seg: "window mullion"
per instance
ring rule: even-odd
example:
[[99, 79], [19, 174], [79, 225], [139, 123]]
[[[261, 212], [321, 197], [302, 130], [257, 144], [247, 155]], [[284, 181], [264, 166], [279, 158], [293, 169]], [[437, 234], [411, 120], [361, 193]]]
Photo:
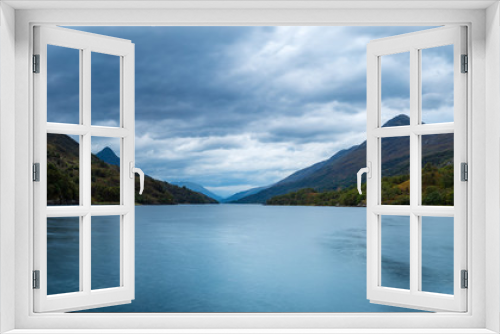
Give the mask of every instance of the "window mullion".
[[410, 127], [411, 131], [410, 136], [410, 206], [411, 210], [410, 219], [410, 292], [415, 293], [419, 290], [420, 280], [420, 245], [419, 218], [412, 210], [420, 204], [419, 170], [420, 160], [419, 147], [420, 142], [419, 137], [414, 131], [415, 127], [419, 124], [419, 105], [420, 81], [419, 50], [413, 47], [410, 51]]
[[59, 123], [47, 122], [46, 127], [47, 133], [59, 134], [70, 135], [76, 135], [80, 136], [85, 134], [89, 131], [89, 127], [78, 124], [73, 124]]
[[426, 135], [443, 134], [454, 133], [454, 129], [455, 127], [453, 121], [448, 123], [423, 124], [416, 125], [412, 130], [415, 133], [419, 135]]
[[373, 130], [373, 135], [374, 135], [379, 138], [394, 137], [410, 136], [409, 135], [412, 130], [410, 126], [398, 126], [396, 127], [380, 127]]
[[[91, 51], [88, 49], [84, 49], [83, 52], [82, 81], [81, 97], [82, 105], [82, 125], [88, 128], [91, 126]], [[81, 187], [83, 189], [82, 200], [83, 206], [90, 208], [91, 202], [91, 134], [89, 130], [82, 136], [81, 159], [82, 166]]]
[[83, 283], [80, 283], [85, 293], [90, 293], [91, 289], [91, 247], [90, 249], [91, 241], [91, 214], [87, 214], [81, 218], [82, 222], [81, 245], [81, 265], [80, 276], [83, 280]]
[[420, 271], [421, 253], [420, 232], [420, 217], [413, 213], [411, 213], [410, 216], [410, 289], [411, 293], [416, 293], [419, 291], [420, 281]]
[[[88, 287], [86, 285], [87, 280], [85, 268], [87, 264], [88, 259], [85, 253], [85, 249], [84, 245], [85, 241], [84, 234], [85, 222], [84, 217], [80, 216], [79, 221], [79, 291], [86, 291]], [[84, 125], [84, 104], [86, 108], [86, 103], [83, 99], [84, 81], [84, 51], [80, 49], [79, 56], [79, 93], [80, 97], [79, 114], [79, 129], [83, 123]], [[80, 165], [79, 168], [79, 198], [80, 206], [84, 205], [83, 201], [85, 197], [84, 187], [82, 185], [84, 178], [84, 170], [81, 165], [84, 161], [84, 153], [82, 148], [83, 142], [83, 135], [79, 133], [80, 137], [79, 158]]]
[[[83, 248], [81, 252], [82, 258], [81, 276], [83, 279], [83, 291], [87, 293], [91, 292], [91, 217], [90, 213], [91, 201], [91, 133], [88, 132], [82, 136], [81, 145], [81, 177], [80, 181], [82, 192], [82, 205], [89, 210], [82, 218], [82, 238], [81, 247]], [[82, 73], [81, 78], [81, 89], [80, 91], [82, 104], [81, 119], [82, 125], [86, 127], [91, 127], [91, 51], [87, 48], [83, 50], [83, 56], [81, 69]]]
[[423, 124], [412, 126], [408, 126], [388, 127], [378, 128], [373, 130], [373, 134], [379, 138], [396, 137], [408, 136], [412, 133], [419, 135], [427, 135], [442, 134], [455, 133], [455, 127], [454, 123], [437, 123], [435, 124]]

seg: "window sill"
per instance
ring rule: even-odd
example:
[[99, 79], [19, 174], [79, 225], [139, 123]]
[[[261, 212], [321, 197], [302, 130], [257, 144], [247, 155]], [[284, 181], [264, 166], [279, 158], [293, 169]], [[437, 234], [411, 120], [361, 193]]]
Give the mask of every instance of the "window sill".
[[486, 329], [238, 329], [154, 329], [146, 330], [132, 329], [128, 330], [120, 329], [95, 330], [89, 329], [56, 329], [52, 330], [48, 329], [19, 329], [6, 332], [5, 334], [91, 334], [177, 334], [231, 334], [236, 333], [249, 334], [253, 333], [260, 334], [329, 334], [369, 334], [373, 333], [396, 334], [479, 334], [496, 333]]

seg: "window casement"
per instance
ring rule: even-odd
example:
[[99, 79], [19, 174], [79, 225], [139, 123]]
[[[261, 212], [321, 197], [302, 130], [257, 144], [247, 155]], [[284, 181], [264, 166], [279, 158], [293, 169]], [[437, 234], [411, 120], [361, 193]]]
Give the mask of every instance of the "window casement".
[[[134, 264], [135, 176], [134, 159], [135, 155], [134, 68], [134, 45], [130, 41], [60, 28], [37, 26], [34, 30], [34, 57], [33, 55], [35, 123], [34, 130], [34, 172], [38, 174], [34, 178], [34, 278], [34, 312], [68, 311], [128, 303], [134, 298]], [[48, 48], [51, 46], [70, 49], [75, 51], [79, 60], [79, 120], [77, 124], [49, 122], [47, 109], [48, 103]], [[63, 224], [70, 224], [76, 221], [79, 239], [79, 255], [79, 286], [77, 290], [49, 294], [47, 268], [48, 231], [47, 226], [49, 219], [62, 218], [74, 218], [59, 221]], [[79, 158], [74, 168], [79, 171], [78, 183], [79, 193], [77, 205], [48, 206], [47, 196], [48, 176], [48, 156], [47, 137], [54, 134], [67, 136], [71, 135], [79, 138]], [[117, 56], [120, 62], [120, 82], [119, 121], [117, 127], [101, 126], [93, 125], [91, 105], [91, 78], [92, 56], [96, 53]], [[92, 156], [91, 151], [92, 139], [98, 137], [116, 138], [120, 144], [119, 188], [120, 194], [115, 205], [95, 205], [91, 186]], [[119, 221], [119, 274], [119, 283], [112, 287], [96, 289], [92, 283], [92, 259], [93, 227], [103, 222], [97, 218], [104, 216], [116, 216]], [[76, 112], [68, 109], [67, 113]]]
[[[15, 267], [4, 261], [2, 277], [15, 277], [15, 299], [4, 293], [1, 306], [15, 302], [15, 320], [9, 328], [32, 333], [45, 330], [70, 332], [83, 329], [92, 332], [126, 329], [132, 333], [163, 328], [165, 332], [173, 332], [177, 329], [188, 328], [197, 333], [217, 332], [237, 332], [241, 329], [272, 333], [294, 332], [299, 327], [305, 332], [339, 332], [342, 328], [352, 332], [381, 332], [416, 332], [452, 332], [487, 333], [498, 330], [498, 229], [491, 216], [494, 209], [484, 209], [484, 203], [499, 197], [495, 182], [485, 182], [483, 162], [497, 160], [496, 155], [486, 156], [485, 149], [489, 152], [498, 147], [498, 138], [492, 134], [499, 127], [487, 119], [494, 119], [499, 103], [487, 87], [488, 82], [494, 88], [498, 82], [497, 68], [484, 72], [485, 65], [497, 64], [498, 33], [489, 28], [497, 27], [498, 9], [483, 2], [436, 2], [431, 5], [418, 2], [397, 4], [398, 8], [388, 9], [388, 2], [381, 6], [377, 1], [370, 5], [379, 9], [360, 8], [361, 4], [319, 9], [307, 4], [308, 10], [286, 7], [287, 11], [278, 10], [267, 4], [258, 4], [259, 9], [221, 9], [219, 4], [210, 9], [151, 8], [151, 2], [136, 5], [143, 10], [127, 9], [121, 4], [83, 4], [88, 9], [81, 9], [62, 1], [56, 4], [43, 1], [35, 3], [9, 1], [2, 4], [4, 8], [12, 6], [18, 9], [6, 11], [12, 16], [1, 22], [2, 46], [2, 82], [15, 79], [15, 95], [9, 94], [14, 88], [2, 84], [2, 127], [9, 125], [16, 129], [15, 142], [16, 191], [14, 233], [0, 235], [2, 246], [2, 259], [15, 256]], [[212, 314], [112, 314], [33, 312], [36, 308], [31, 279], [39, 247], [33, 238], [36, 222], [33, 201], [39, 184], [31, 181], [32, 164], [36, 149], [33, 138], [37, 125], [35, 100], [37, 74], [31, 74], [34, 35], [32, 27], [38, 25], [84, 26], [89, 25], [287, 25], [402, 25], [434, 26], [463, 24], [467, 26], [468, 41], [465, 54], [469, 54], [469, 75], [463, 75], [468, 86], [464, 96], [468, 110], [461, 124], [456, 109], [451, 131], [449, 124], [419, 124], [418, 117], [413, 117], [411, 126], [391, 129], [380, 128], [381, 122], [376, 105], [368, 104], [368, 123], [373, 128], [371, 139], [380, 150], [382, 137], [403, 135], [413, 138], [426, 134], [417, 131], [424, 128], [432, 133], [454, 133], [455, 147], [460, 127], [464, 125], [467, 135], [468, 158], [455, 163], [455, 188], [457, 184], [457, 163], [469, 161], [469, 182], [459, 182], [467, 191], [468, 200], [462, 209], [469, 220], [466, 226], [465, 266], [455, 269], [454, 285], [457, 285], [456, 269], [470, 270], [469, 289], [460, 290], [467, 298], [454, 300], [438, 310], [454, 309], [459, 312], [383, 314]], [[394, 215], [426, 217], [425, 215], [453, 217], [457, 232], [457, 194], [452, 214], [449, 207], [417, 208], [430, 212], [413, 211], [412, 205], [404, 207], [374, 204], [372, 221], [377, 226], [379, 216]], [[372, 276], [368, 280], [374, 289], [381, 287], [378, 255], [368, 260]], [[389, 294], [367, 296], [371, 301], [387, 304], [398, 304], [398, 299]], [[415, 302], [415, 308], [430, 309], [426, 300], [420, 303], [405, 297], [404, 302]], [[372, 186], [374, 170], [368, 180], [368, 196], [381, 185]], [[417, 271], [416, 277], [417, 289], [406, 293], [419, 292], [418, 259], [411, 264]], [[14, 102], [15, 113], [6, 113], [4, 106]], [[41, 196], [37, 205], [46, 210], [46, 199]], [[417, 248], [419, 239], [413, 237], [411, 247], [413, 251]], [[15, 68], [15, 75], [5, 71], [8, 66]], [[122, 177], [127, 174], [125, 169], [131, 167], [121, 166]], [[15, 239], [15, 244], [4, 243], [7, 238]], [[498, 175], [489, 173], [493, 181], [498, 181]], [[4, 200], [0, 199], [3, 211], [7, 210]], [[372, 248], [379, 240], [368, 240]], [[15, 155], [4, 150], [2, 157]], [[113, 10], [103, 10], [102, 6], [112, 6]], [[486, 170], [497, 170], [496, 164]], [[2, 220], [3, 231], [9, 231]], [[369, 156], [373, 167], [376, 159]], [[485, 200], [487, 191], [491, 199]], [[429, 293], [428, 297], [441, 297]], [[5, 293], [5, 283], [0, 289]], [[4, 55], [12, 55], [12, 61]], [[11, 33], [12, 43], [7, 39]], [[411, 173], [413, 185], [415, 176]], [[94, 307], [89, 303], [85, 307]]]
[[[434, 311], [466, 311], [467, 291], [462, 281], [467, 269], [467, 183], [462, 177], [462, 165], [467, 163], [466, 113], [467, 107], [467, 78], [465, 58], [467, 54], [466, 43], [466, 28], [457, 26], [440, 28], [376, 40], [369, 43], [367, 50], [367, 160], [369, 168], [367, 182], [367, 297], [371, 302]], [[422, 231], [425, 217], [449, 217], [453, 219], [453, 256], [453, 294], [445, 294], [426, 291], [422, 285], [423, 275], [423, 235]], [[453, 60], [453, 82], [450, 82], [453, 102], [453, 122], [428, 124], [423, 121], [423, 85], [427, 83], [423, 79], [422, 60], [424, 53], [445, 46], [451, 47]], [[426, 137], [436, 141], [451, 141], [453, 146], [453, 176], [454, 202], [452, 206], [447, 206], [438, 201], [434, 206], [423, 201], [422, 171], [426, 147]], [[383, 58], [392, 55], [400, 55], [409, 57], [409, 68], [402, 68], [401, 71], [409, 71], [410, 100], [408, 125], [383, 127], [382, 119], [385, 106], [382, 101]], [[409, 144], [409, 182], [410, 192], [409, 205], [391, 205], [384, 202], [383, 184], [383, 159], [385, 152], [384, 141], [391, 138]], [[409, 275], [409, 285], [404, 288], [384, 285], [383, 274], [383, 253], [384, 243], [392, 241], [382, 237], [386, 228], [383, 223], [386, 216], [402, 217], [398, 221], [409, 229], [409, 241], [399, 250], [409, 253], [410, 260]], [[440, 221], [433, 220], [434, 225]]]

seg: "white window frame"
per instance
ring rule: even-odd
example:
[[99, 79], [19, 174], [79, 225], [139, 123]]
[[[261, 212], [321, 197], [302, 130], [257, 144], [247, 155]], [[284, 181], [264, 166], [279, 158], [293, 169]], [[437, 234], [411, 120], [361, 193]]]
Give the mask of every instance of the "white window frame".
[[[500, 117], [497, 112], [500, 108], [500, 38], [498, 1], [442, 1], [427, 2], [409, 1], [387, 2], [381, 1], [283, 2], [253, 3], [241, 2], [232, 5], [215, 1], [178, 3], [128, 2], [84, 1], [72, 5], [67, 2], [27, 2], [5, 1], [1, 4], [0, 49], [0, 209], [0, 331], [15, 329], [14, 333], [36, 333], [38, 329], [70, 333], [80, 329], [95, 333], [113, 329], [128, 329], [127, 333], [144, 333], [147, 329], [170, 333], [181, 332], [197, 333], [232, 332], [281, 333], [340, 333], [347, 328], [350, 333], [403, 332], [442, 333], [488, 333], [500, 331], [500, 241], [499, 219], [500, 185], [499, 152]], [[81, 25], [398, 25], [438, 25], [459, 24], [468, 25], [470, 69], [468, 99], [469, 166], [468, 213], [469, 229], [468, 252], [469, 284], [467, 313], [407, 314], [340, 313], [292, 314], [33, 314], [33, 293], [31, 288], [33, 211], [31, 169], [33, 121], [32, 116], [32, 86], [31, 63], [33, 26], [37, 24]], [[147, 9], [146, 6], [162, 6], [171, 8]], [[8, 5], [25, 7], [15, 11]], [[67, 6], [87, 9], [57, 8]], [[125, 5], [141, 9], [124, 9]], [[12, 201], [12, 189], [16, 190]], [[114, 10], [101, 9], [108, 6]]]

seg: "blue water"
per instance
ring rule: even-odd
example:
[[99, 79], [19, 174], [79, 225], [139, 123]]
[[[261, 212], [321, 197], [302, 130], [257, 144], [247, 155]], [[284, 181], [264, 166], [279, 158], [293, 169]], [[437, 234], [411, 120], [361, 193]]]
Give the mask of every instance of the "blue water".
[[[130, 304], [97, 309], [92, 312], [408, 312], [408, 309], [371, 304], [366, 298], [366, 210], [362, 208], [314, 207], [290, 207], [247, 205], [179, 205], [175, 206], [136, 206], [136, 299]], [[449, 218], [424, 218], [422, 233], [423, 288], [427, 291], [452, 293], [453, 277], [453, 220]], [[70, 218], [62, 218], [48, 221], [48, 290], [53, 293], [78, 291], [78, 224], [69, 222]], [[382, 221], [382, 285], [394, 287], [405, 287], [409, 280], [409, 217], [383, 216]], [[92, 217], [92, 287], [117, 286], [119, 238], [115, 217]]]

